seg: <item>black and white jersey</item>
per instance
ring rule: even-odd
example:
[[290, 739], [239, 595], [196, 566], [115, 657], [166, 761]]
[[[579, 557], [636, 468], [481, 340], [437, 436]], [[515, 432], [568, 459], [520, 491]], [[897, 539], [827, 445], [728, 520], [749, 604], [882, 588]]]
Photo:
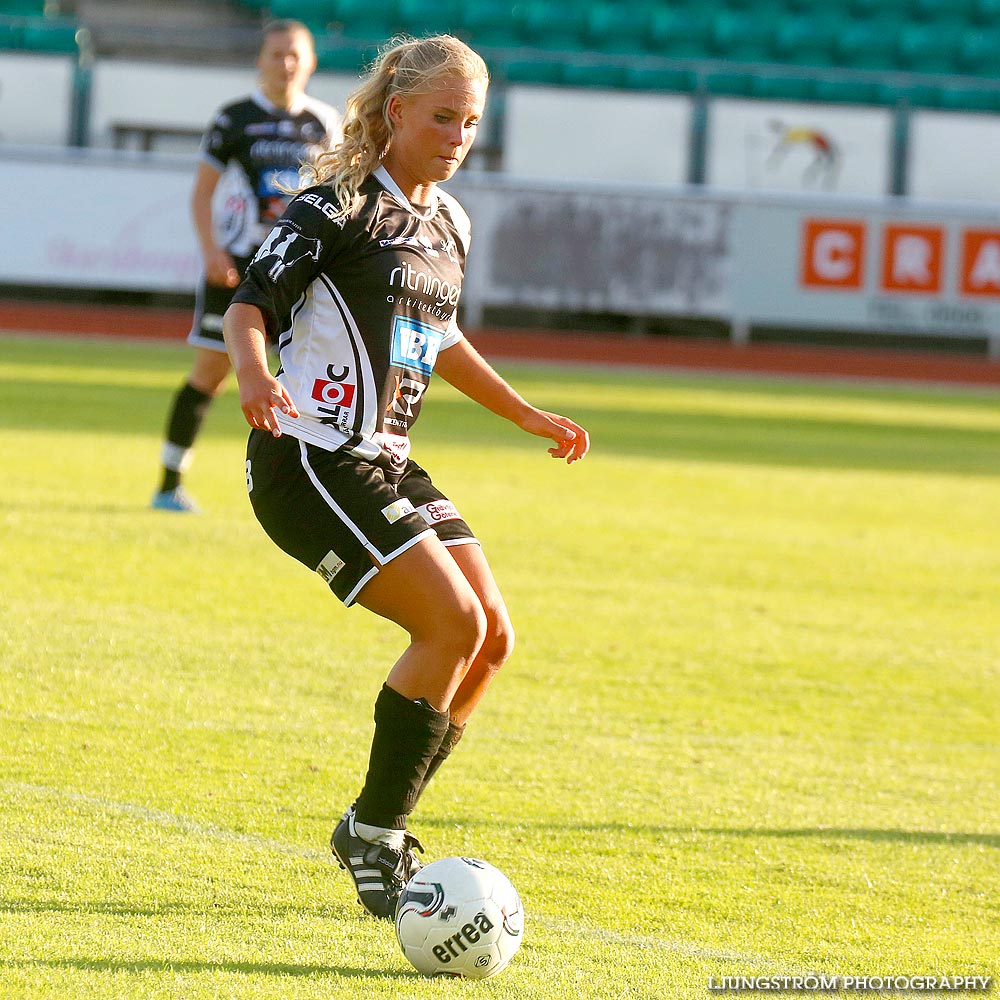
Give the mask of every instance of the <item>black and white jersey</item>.
[[219, 244], [235, 256], [251, 257], [290, 201], [285, 191], [299, 187], [299, 170], [302, 163], [309, 162], [338, 143], [341, 137], [340, 118], [334, 109], [321, 101], [305, 96], [292, 109], [277, 108], [259, 90], [251, 96], [220, 108], [201, 141], [201, 159], [224, 174], [213, 202], [213, 222]]
[[396, 467], [403, 465], [409, 452], [408, 431], [417, 418], [438, 354], [462, 339], [455, 319], [470, 236], [469, 218], [454, 197], [435, 189], [433, 202], [427, 209], [413, 206], [381, 166], [362, 184], [360, 205], [344, 220], [333, 221], [338, 208], [331, 188], [319, 186], [297, 195], [259, 250], [233, 300], [255, 305], [263, 311], [269, 334], [278, 341], [281, 367], [278, 376], [301, 414], [296, 420], [279, 414], [281, 431], [331, 451], [344, 447], [370, 460], [388, 456]]

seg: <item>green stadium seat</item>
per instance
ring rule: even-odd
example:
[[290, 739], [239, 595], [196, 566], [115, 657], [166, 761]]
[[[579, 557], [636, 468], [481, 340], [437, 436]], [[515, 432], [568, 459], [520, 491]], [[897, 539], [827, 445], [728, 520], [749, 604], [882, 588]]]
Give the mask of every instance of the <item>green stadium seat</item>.
[[707, 58], [710, 54], [711, 15], [704, 7], [690, 8], [657, 7], [653, 10], [650, 19], [647, 46], [654, 54], [677, 58]]
[[401, 29], [412, 35], [419, 36], [443, 33], [455, 34], [462, 22], [461, 0], [396, 0], [397, 23]]
[[971, 14], [972, 20], [984, 26], [993, 27], [1000, 21], [1000, 0], [973, 0], [973, 8]]
[[0, 0], [0, 15], [22, 17], [42, 17], [45, 13], [45, 0]]
[[14, 50], [22, 48], [24, 44], [23, 30], [23, 26], [20, 22], [2, 20], [0, 23], [0, 50]]
[[898, 34], [899, 22], [890, 18], [880, 17], [863, 20], [846, 22], [837, 34], [834, 50], [838, 65], [848, 68], [889, 70], [894, 68], [893, 57], [894, 41]]
[[644, 5], [629, 8], [612, 2], [597, 2], [589, 6], [586, 37], [588, 47], [599, 52], [637, 54], [643, 52], [649, 37], [649, 22], [652, 9]]
[[33, 18], [26, 21], [23, 28], [23, 47], [28, 50], [42, 52], [75, 53], [79, 51], [78, 36], [80, 25], [69, 19]]
[[1000, 112], [1000, 89], [964, 87], [945, 83], [940, 90], [940, 107], [950, 110], [992, 112]]
[[529, 0], [515, 9], [526, 42], [531, 46], [542, 49], [564, 51], [578, 51], [586, 48], [588, 22], [585, 5], [565, 3], [560, 0]]
[[341, 25], [342, 34], [347, 38], [362, 40], [384, 40], [393, 35], [397, 29], [395, 4], [390, 2], [374, 3], [370, 0], [337, 0], [334, 10], [337, 23]]
[[916, 18], [930, 21], [948, 18], [966, 22], [972, 18], [976, 0], [910, 0], [910, 10]]
[[640, 90], [691, 93], [697, 88], [697, 76], [693, 71], [684, 69], [645, 67], [633, 64], [626, 67], [625, 86], [631, 89]]
[[936, 108], [940, 106], [941, 100], [941, 88], [935, 85], [921, 84], [907, 84], [899, 86], [885, 85], [881, 87], [882, 97], [882, 103], [889, 105], [896, 104], [904, 101], [913, 108]]
[[316, 39], [316, 47], [318, 68], [323, 71], [358, 74], [362, 69], [375, 55], [377, 49], [359, 46], [339, 36], [318, 35]]
[[713, 20], [709, 34], [712, 54], [720, 58], [736, 61], [751, 62], [768, 62], [774, 58], [773, 45], [775, 26], [763, 10], [720, 11]]
[[897, 64], [908, 71], [927, 73], [956, 73], [959, 69], [959, 54], [962, 37], [962, 28], [955, 22], [904, 23], [899, 32], [896, 50]]
[[866, 104], [876, 105], [884, 102], [882, 92], [877, 84], [859, 80], [830, 78], [816, 80], [816, 95], [818, 100], [831, 103]]
[[538, 58], [516, 58], [505, 62], [502, 67], [502, 74], [510, 83], [523, 83], [557, 85], [561, 84], [563, 76], [563, 64], [561, 60], [552, 58], [540, 57]]
[[815, 99], [816, 85], [813, 79], [801, 77], [759, 74], [753, 77], [751, 88], [751, 93], [754, 97], [770, 100], [809, 101]]
[[473, 46], [489, 48], [519, 47], [526, 43], [521, 31], [519, 22], [513, 18], [511, 4], [505, 0], [472, 0], [465, 6], [462, 22], [462, 26]]
[[625, 66], [606, 63], [572, 60], [568, 60], [563, 62], [562, 71], [562, 81], [566, 86], [611, 89], [620, 89], [624, 87], [626, 82], [626, 70]]
[[301, 21], [314, 30], [325, 30], [326, 26], [338, 20], [335, 0], [272, 0], [267, 7], [272, 18], [288, 18]]
[[851, 18], [865, 19], [884, 13], [892, 5], [890, 0], [843, 0], [835, 6], [840, 8], [841, 13]]
[[748, 71], [730, 70], [719, 70], [706, 73], [705, 79], [706, 89], [711, 94], [719, 96], [725, 96], [748, 97], [753, 95], [754, 74]]
[[962, 72], [977, 76], [1000, 77], [1000, 28], [973, 28], [964, 33], [960, 42], [957, 58], [957, 64]]
[[775, 57], [779, 62], [794, 65], [821, 67], [833, 65], [836, 61], [834, 53], [839, 24], [835, 19], [827, 15], [818, 14], [813, 16], [799, 15], [784, 18], [775, 28], [774, 45]]

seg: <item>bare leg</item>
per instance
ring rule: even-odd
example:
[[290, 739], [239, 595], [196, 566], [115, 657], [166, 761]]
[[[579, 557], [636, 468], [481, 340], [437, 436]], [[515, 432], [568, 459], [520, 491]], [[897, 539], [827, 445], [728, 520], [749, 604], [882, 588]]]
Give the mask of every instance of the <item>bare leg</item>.
[[480, 546], [475, 544], [451, 546], [448, 550], [475, 592], [486, 615], [486, 637], [450, 704], [450, 719], [455, 726], [464, 726], [484, 695], [496, 675], [513, 651], [514, 633], [508, 612], [487, 560]]
[[230, 360], [227, 353], [196, 347], [194, 360], [188, 383], [196, 389], [206, 395], [214, 396], [220, 391], [231, 368]]
[[410, 644], [388, 674], [387, 685], [408, 699], [425, 698], [437, 711], [447, 711], [459, 687], [483, 646], [487, 631], [487, 615], [473, 587], [448, 551], [436, 537], [426, 537], [382, 568], [363, 588], [358, 598], [361, 605], [404, 628], [410, 634]]

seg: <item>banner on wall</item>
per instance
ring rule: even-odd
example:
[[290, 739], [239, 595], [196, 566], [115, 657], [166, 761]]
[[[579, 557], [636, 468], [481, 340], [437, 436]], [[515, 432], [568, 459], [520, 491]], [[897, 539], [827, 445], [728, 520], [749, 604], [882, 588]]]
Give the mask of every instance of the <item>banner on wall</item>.
[[194, 174], [193, 159], [171, 165], [122, 160], [111, 162], [82, 158], [56, 162], [19, 159], [0, 160], [0, 187], [8, 193], [4, 211], [5, 252], [0, 257], [0, 283], [82, 288], [191, 292], [200, 273], [201, 262], [188, 206]]
[[[712, 197], [681, 189], [530, 183], [499, 175], [471, 172], [448, 186], [467, 208], [473, 223], [473, 241], [462, 298], [467, 324], [475, 326], [488, 306], [645, 317], [685, 316], [727, 320], [737, 328], [758, 325], [1000, 339], [1000, 214], [967, 206], [884, 199], [861, 201], [824, 197], [740, 194]], [[0, 182], [11, 195], [4, 215], [5, 251], [0, 257], [0, 283], [127, 290], [192, 292], [202, 267], [188, 208], [194, 161], [79, 156], [56, 162], [0, 157]]]
[[502, 306], [642, 316], [685, 315], [724, 317], [730, 313], [733, 258], [731, 231], [734, 206], [728, 201], [669, 196], [651, 190], [641, 195], [627, 192], [558, 187], [535, 188], [483, 176], [473, 185], [452, 185], [473, 220], [473, 250], [469, 259], [462, 303], [474, 322], [484, 306]]
[[769, 247], [767, 255], [743, 253], [733, 292], [735, 314], [748, 323], [968, 337], [995, 336], [1000, 330], [1000, 216], [953, 207], [890, 202], [843, 210], [831, 202], [821, 205], [746, 204], [739, 214], [739, 242], [748, 249], [755, 243]]

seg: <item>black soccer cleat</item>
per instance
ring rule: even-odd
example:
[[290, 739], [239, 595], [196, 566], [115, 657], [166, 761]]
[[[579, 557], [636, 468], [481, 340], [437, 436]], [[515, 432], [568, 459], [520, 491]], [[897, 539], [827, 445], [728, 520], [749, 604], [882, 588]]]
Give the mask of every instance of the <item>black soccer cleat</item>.
[[423, 853], [423, 848], [415, 836], [406, 832], [403, 850], [396, 850], [385, 845], [368, 841], [357, 835], [354, 825], [354, 813], [352, 808], [338, 821], [331, 838], [331, 847], [340, 867], [347, 871], [354, 882], [360, 904], [371, 914], [380, 919], [393, 920], [398, 900], [407, 882], [422, 866], [413, 852], [415, 848]]

